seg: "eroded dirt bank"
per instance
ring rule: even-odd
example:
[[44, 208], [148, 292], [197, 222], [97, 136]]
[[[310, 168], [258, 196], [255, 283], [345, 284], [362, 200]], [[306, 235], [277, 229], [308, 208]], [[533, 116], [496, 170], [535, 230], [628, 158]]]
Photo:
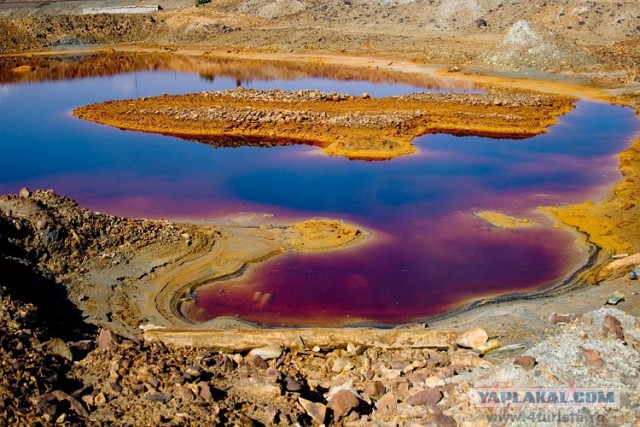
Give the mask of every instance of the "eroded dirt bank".
[[298, 143], [321, 146], [327, 154], [343, 156], [351, 159], [384, 160], [413, 153], [415, 149], [411, 143], [414, 138], [429, 133], [448, 133], [456, 135], [474, 135], [518, 139], [540, 134], [557, 121], [557, 117], [569, 111], [573, 106], [573, 98], [525, 93], [456, 94], [432, 94], [424, 93], [386, 98], [371, 98], [366, 94], [359, 96], [323, 93], [318, 91], [289, 92], [278, 90], [263, 91], [238, 88], [234, 90], [106, 102], [78, 108], [73, 113], [76, 117], [125, 129], [164, 134], [225, 146], [264, 144], [285, 145]]

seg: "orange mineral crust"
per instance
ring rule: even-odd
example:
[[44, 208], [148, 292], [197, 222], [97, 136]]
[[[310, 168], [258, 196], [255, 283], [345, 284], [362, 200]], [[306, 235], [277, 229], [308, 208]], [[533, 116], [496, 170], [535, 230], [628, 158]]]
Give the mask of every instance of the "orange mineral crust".
[[522, 139], [542, 133], [562, 115], [573, 109], [573, 98], [528, 93], [446, 94], [419, 93], [385, 98], [371, 98], [366, 94], [356, 96], [315, 91], [250, 90], [239, 89], [183, 95], [165, 95], [157, 97], [105, 102], [77, 108], [73, 113], [76, 117], [125, 129], [169, 135], [207, 143], [214, 146], [277, 145], [303, 144], [320, 146], [328, 155], [367, 160], [385, 160], [413, 153], [417, 150], [411, 143], [415, 137], [430, 133], [446, 133], [456, 135], [474, 135], [501, 138]]

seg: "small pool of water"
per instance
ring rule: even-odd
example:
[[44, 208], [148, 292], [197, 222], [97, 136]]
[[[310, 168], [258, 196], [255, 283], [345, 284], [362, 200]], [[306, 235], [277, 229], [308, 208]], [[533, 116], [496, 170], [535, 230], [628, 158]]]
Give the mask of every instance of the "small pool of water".
[[[576, 202], [599, 197], [620, 177], [615, 154], [628, 147], [640, 126], [632, 110], [600, 103], [582, 102], [545, 135], [517, 141], [430, 134], [415, 141], [420, 153], [386, 162], [363, 162], [325, 156], [315, 147], [244, 148], [214, 149], [208, 146], [158, 135], [122, 131], [73, 118], [69, 111], [78, 106], [106, 100], [234, 88], [238, 80], [227, 76], [202, 78], [195, 74], [147, 71], [100, 77], [0, 86], [0, 147], [0, 193], [16, 192], [22, 187], [54, 189], [91, 209], [118, 215], [204, 220], [246, 212], [276, 214], [274, 222], [327, 216], [353, 222], [370, 230], [375, 238], [361, 246], [327, 253], [282, 255], [252, 267], [240, 278], [203, 286], [193, 294], [197, 302], [184, 313], [197, 322], [224, 314], [273, 325], [297, 325], [355, 323], [395, 324], [437, 314], [479, 297], [541, 289], [559, 281], [586, 260], [585, 249], [572, 233], [553, 227], [547, 219], [532, 212], [538, 206]], [[422, 89], [404, 84], [343, 81], [307, 77], [290, 80], [243, 81], [245, 88], [317, 89], [330, 92], [387, 96], [414, 92]], [[540, 221], [541, 227], [513, 230], [494, 229], [470, 214], [475, 211], [491, 209]], [[254, 297], [256, 292], [272, 294], [268, 303]]]

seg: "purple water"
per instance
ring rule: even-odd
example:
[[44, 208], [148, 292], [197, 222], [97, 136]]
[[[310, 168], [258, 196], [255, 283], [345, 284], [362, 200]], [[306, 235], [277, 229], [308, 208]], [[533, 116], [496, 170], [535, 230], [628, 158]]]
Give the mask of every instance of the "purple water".
[[[17, 192], [21, 187], [52, 188], [93, 210], [120, 215], [166, 218], [209, 219], [244, 212], [275, 213], [274, 222], [321, 216], [347, 220], [370, 230], [374, 237], [368, 244], [334, 252], [282, 255], [250, 268], [244, 277], [203, 286], [194, 293], [198, 303], [185, 314], [198, 322], [222, 315], [234, 315], [271, 325], [362, 323], [395, 324], [439, 313], [479, 297], [540, 289], [558, 282], [586, 259], [585, 249], [572, 233], [553, 227], [545, 218], [532, 212], [537, 206], [575, 202], [600, 197], [619, 176], [615, 154], [628, 147], [639, 127], [632, 110], [600, 103], [582, 102], [547, 134], [521, 141], [431, 135], [418, 139], [419, 154], [383, 162], [362, 162], [324, 156], [314, 147], [246, 148], [220, 149], [163, 136], [123, 131], [74, 119], [69, 112], [78, 106], [102, 100], [230, 88], [236, 83], [227, 77], [207, 80], [189, 74], [140, 72], [131, 74], [44, 83], [0, 86], [0, 193]], [[319, 90], [383, 96], [419, 91], [407, 85], [342, 82], [310, 78], [292, 81], [245, 82], [246, 87]], [[541, 221], [542, 226], [529, 229], [505, 230], [489, 227], [470, 213], [490, 209]], [[254, 300], [256, 291], [274, 295], [266, 305]]]

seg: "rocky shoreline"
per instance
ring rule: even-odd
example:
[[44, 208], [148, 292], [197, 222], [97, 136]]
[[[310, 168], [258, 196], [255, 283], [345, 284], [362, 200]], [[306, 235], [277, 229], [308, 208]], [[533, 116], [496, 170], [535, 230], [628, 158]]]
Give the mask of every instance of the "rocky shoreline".
[[[430, 336], [432, 341], [393, 344], [387, 341], [359, 343], [357, 330], [352, 340], [307, 347], [301, 339], [297, 345], [275, 344], [238, 351], [217, 349], [215, 342], [194, 347], [167, 346], [158, 341], [119, 337], [106, 329], [98, 330], [80, 320], [67, 321], [15, 296], [22, 283], [11, 283], [1, 291], [0, 320], [4, 331], [0, 345], [0, 400], [0, 417], [10, 425], [187, 425], [217, 424], [250, 426], [261, 425], [400, 425], [477, 426], [503, 424], [495, 417], [522, 414], [519, 408], [481, 406], [482, 392], [531, 388], [541, 390], [597, 390], [610, 393], [620, 407], [602, 405], [550, 410], [567, 417], [579, 417], [588, 425], [636, 425], [640, 422], [634, 409], [640, 402], [636, 385], [640, 355], [638, 319], [615, 309], [602, 309], [585, 314], [550, 315], [547, 330], [531, 344], [509, 343], [496, 330], [476, 328], [456, 335], [425, 329], [424, 325], [409, 326], [396, 332], [415, 337]], [[498, 340], [503, 348], [489, 351]], [[51, 298], [49, 304], [64, 302]], [[551, 412], [539, 409], [537, 415]], [[556, 425], [552, 421], [538, 425]]]
[[[238, 321], [208, 325], [206, 330], [171, 330], [171, 324], [149, 326], [132, 296], [143, 291], [141, 276], [179, 277], [168, 266], [177, 246], [185, 248], [216, 247], [224, 236], [225, 229], [160, 221], [132, 220], [93, 213], [50, 191], [21, 191], [20, 195], [0, 197], [0, 260], [3, 268], [0, 321], [5, 332], [0, 344], [3, 366], [0, 382], [1, 416], [12, 425], [57, 424], [197, 425], [205, 422], [238, 425], [311, 425], [324, 423], [355, 426], [376, 424], [493, 425], [496, 416], [519, 412], [478, 405], [479, 392], [496, 385], [561, 389], [571, 377], [581, 387], [615, 390], [624, 405], [579, 408], [580, 416], [598, 423], [638, 424], [633, 408], [640, 402], [640, 394], [635, 386], [640, 350], [638, 318], [615, 309], [595, 310], [563, 313], [549, 312], [519, 332], [470, 312], [466, 323], [455, 325], [444, 323], [408, 325], [390, 330], [347, 329], [248, 329]], [[316, 233], [292, 232], [284, 240], [298, 249], [315, 242], [310, 249], [329, 248], [325, 231], [315, 229]], [[120, 275], [116, 285], [98, 293], [100, 275], [115, 268]], [[141, 270], [146, 246], [154, 248], [155, 267], [167, 274]], [[637, 307], [637, 296], [630, 281], [625, 307]], [[123, 278], [119, 265], [134, 269], [141, 277]], [[173, 253], [158, 264], [160, 246]], [[357, 237], [358, 229], [346, 227], [343, 235]], [[540, 301], [546, 312], [557, 306]], [[314, 231], [313, 221], [299, 226]], [[500, 316], [499, 304], [490, 310]], [[145, 325], [143, 336], [137, 326]]]

